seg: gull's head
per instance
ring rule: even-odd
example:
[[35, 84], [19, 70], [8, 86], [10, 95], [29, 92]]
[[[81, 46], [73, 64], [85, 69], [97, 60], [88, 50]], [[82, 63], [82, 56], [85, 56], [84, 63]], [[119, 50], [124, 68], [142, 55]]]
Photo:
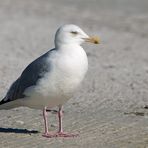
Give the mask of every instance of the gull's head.
[[66, 44], [68, 45], [69, 44], [75, 44], [79, 45], [83, 43], [84, 42], [90, 42], [96, 44], [100, 43], [99, 42], [99, 38], [95, 37], [90, 37], [79, 27], [75, 25], [71, 24], [66, 24], [68, 25], [64, 25], [59, 28], [56, 33], [55, 38], [55, 45], [58, 46]]

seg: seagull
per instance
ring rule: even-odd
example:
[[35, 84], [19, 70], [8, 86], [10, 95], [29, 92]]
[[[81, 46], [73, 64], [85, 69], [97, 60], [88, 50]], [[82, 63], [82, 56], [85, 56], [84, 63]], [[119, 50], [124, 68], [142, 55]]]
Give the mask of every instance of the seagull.
[[[42, 136], [49, 138], [56, 137], [73, 137], [78, 135], [76, 134], [68, 133], [63, 131], [62, 124], [62, 119], [63, 113], [62, 108], [63, 104], [67, 102], [72, 96], [78, 87], [81, 83], [88, 69], [88, 61], [86, 53], [80, 45], [84, 42], [88, 42], [96, 44], [100, 43], [99, 37], [89, 37], [82, 29], [75, 25], [71, 24], [67, 24], [60, 27], [57, 31], [55, 35], [55, 47], [39, 57], [27, 66], [18, 79], [14, 82], [13, 82], [5, 96], [0, 102], [0, 109], [9, 109], [24, 106], [31, 108], [38, 109], [43, 109], [43, 114], [45, 131]], [[53, 107], [58, 107], [58, 112], [57, 110], [59, 124], [59, 128], [57, 132], [49, 132], [48, 127], [47, 116], [47, 112], [52, 110]]]

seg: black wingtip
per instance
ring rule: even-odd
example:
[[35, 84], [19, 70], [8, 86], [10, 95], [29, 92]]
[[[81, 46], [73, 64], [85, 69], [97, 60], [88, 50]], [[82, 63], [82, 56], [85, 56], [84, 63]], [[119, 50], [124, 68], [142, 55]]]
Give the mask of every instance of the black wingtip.
[[5, 96], [0, 102], [0, 105], [4, 104], [10, 101], [8, 98], [7, 100]]

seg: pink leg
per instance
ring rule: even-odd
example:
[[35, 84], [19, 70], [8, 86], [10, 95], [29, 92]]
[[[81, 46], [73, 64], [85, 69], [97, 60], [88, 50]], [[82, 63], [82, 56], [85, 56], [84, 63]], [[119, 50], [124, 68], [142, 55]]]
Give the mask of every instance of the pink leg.
[[75, 137], [79, 135], [77, 134], [75, 134], [63, 132], [62, 119], [63, 114], [62, 107], [63, 106], [59, 107], [58, 115], [59, 121], [59, 129], [56, 135], [56, 137]]
[[48, 131], [48, 127], [47, 114], [47, 110], [46, 112], [47, 107], [44, 107], [43, 112], [44, 124], [45, 130], [45, 134], [44, 132], [43, 136], [47, 136], [49, 132]]
[[59, 107], [58, 115], [59, 123], [59, 129], [58, 133], [63, 133], [62, 118], [63, 114], [62, 107], [63, 106]]
[[78, 136], [78, 134], [74, 134], [63, 132], [62, 121], [62, 116], [63, 114], [62, 107], [63, 106], [59, 107], [58, 115], [59, 123], [59, 128], [58, 132], [54, 133], [49, 133], [47, 128], [47, 133], [46, 130], [46, 125], [45, 127], [45, 131], [47, 134], [46, 135], [42, 135], [48, 138], [57, 137], [74, 137]]

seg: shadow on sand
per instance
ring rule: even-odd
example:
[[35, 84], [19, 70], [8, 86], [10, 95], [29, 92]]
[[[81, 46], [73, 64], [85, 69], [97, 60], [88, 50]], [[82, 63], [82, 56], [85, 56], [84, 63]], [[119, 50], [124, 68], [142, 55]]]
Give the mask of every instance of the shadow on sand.
[[0, 127], [0, 133], [13, 133], [26, 134], [35, 134], [39, 133], [39, 131], [33, 130], [22, 129], [12, 128], [4, 128]]

